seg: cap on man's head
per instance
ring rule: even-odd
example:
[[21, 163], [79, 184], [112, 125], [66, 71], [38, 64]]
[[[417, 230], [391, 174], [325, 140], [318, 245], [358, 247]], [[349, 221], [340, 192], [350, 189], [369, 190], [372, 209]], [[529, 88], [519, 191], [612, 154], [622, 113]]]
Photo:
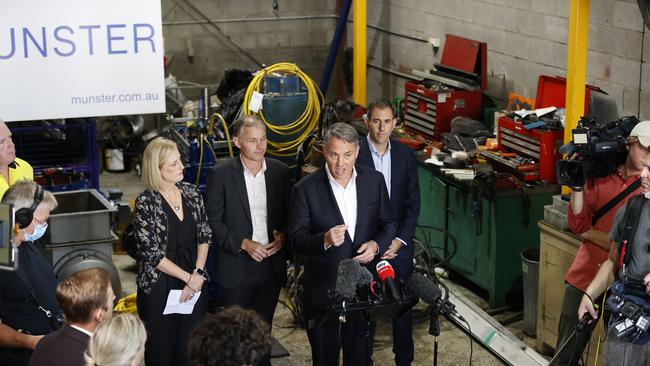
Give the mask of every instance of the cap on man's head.
[[650, 147], [650, 120], [640, 122], [634, 127], [630, 133], [630, 137], [637, 137], [640, 144], [646, 148]]

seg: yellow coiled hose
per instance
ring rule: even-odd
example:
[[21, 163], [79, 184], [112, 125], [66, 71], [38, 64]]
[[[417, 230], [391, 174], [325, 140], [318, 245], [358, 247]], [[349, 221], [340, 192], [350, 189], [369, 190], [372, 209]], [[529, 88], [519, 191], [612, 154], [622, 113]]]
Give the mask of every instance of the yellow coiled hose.
[[[243, 111], [245, 115], [256, 114], [263, 121], [269, 130], [278, 135], [287, 136], [291, 136], [300, 133], [298, 137], [285, 142], [268, 141], [269, 148], [268, 152], [273, 155], [287, 157], [295, 155], [297, 149], [305, 138], [318, 127], [319, 120], [323, 98], [322, 94], [319, 88], [309, 76], [300, 70], [297, 65], [290, 63], [278, 63], [265, 68], [256, 74], [249, 85], [244, 98], [243, 107]], [[286, 125], [280, 126], [275, 125], [266, 119], [261, 109], [258, 113], [253, 113], [249, 107], [253, 92], [259, 92], [261, 86], [266, 75], [274, 73], [293, 75], [297, 75], [307, 88], [308, 98], [305, 109], [298, 119]]]

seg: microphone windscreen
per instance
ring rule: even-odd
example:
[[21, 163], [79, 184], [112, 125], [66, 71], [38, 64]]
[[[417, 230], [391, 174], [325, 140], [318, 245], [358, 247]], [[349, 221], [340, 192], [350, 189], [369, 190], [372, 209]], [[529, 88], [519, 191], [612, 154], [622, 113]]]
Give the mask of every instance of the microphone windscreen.
[[395, 275], [394, 270], [392, 266], [388, 261], [384, 260], [381, 261], [376, 264], [376, 269], [379, 277], [382, 282], [385, 282], [385, 279], [389, 277], [393, 279], [395, 279]]
[[373, 280], [373, 276], [369, 270], [365, 267], [360, 266], [358, 277], [357, 286], [369, 285], [371, 284]]
[[419, 273], [414, 273], [411, 277], [409, 281], [407, 286], [411, 292], [412, 292], [422, 299], [425, 302], [429, 304], [434, 304], [442, 295], [441, 290], [431, 281]]
[[335, 299], [337, 302], [346, 301], [351, 301], [354, 297], [356, 293], [356, 286], [360, 269], [360, 265], [352, 259], [346, 258], [340, 262], [338, 269], [335, 290]]

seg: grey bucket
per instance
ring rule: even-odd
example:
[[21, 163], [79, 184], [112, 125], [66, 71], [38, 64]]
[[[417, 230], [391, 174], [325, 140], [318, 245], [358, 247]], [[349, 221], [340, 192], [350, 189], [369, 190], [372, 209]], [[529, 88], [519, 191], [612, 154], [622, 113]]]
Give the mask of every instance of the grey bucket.
[[524, 300], [523, 325], [523, 329], [526, 334], [532, 337], [536, 337], [537, 302], [538, 294], [539, 264], [539, 258], [540, 254], [538, 248], [528, 248], [521, 251], [522, 265], [523, 287]]

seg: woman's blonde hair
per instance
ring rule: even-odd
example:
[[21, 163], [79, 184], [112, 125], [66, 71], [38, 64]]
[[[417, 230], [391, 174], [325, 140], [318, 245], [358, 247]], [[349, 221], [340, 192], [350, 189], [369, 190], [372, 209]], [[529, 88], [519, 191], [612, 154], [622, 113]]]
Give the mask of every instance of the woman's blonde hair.
[[133, 360], [141, 351], [145, 344], [147, 336], [143, 322], [135, 315], [128, 313], [121, 313], [101, 323], [97, 328], [90, 340], [84, 358], [86, 366], [125, 366], [130, 364]]
[[173, 152], [178, 150], [176, 143], [173, 141], [163, 137], [157, 137], [149, 143], [144, 152], [142, 164], [142, 179], [146, 186], [153, 190], [158, 191], [162, 190], [163, 180], [160, 170], [162, 166]]

